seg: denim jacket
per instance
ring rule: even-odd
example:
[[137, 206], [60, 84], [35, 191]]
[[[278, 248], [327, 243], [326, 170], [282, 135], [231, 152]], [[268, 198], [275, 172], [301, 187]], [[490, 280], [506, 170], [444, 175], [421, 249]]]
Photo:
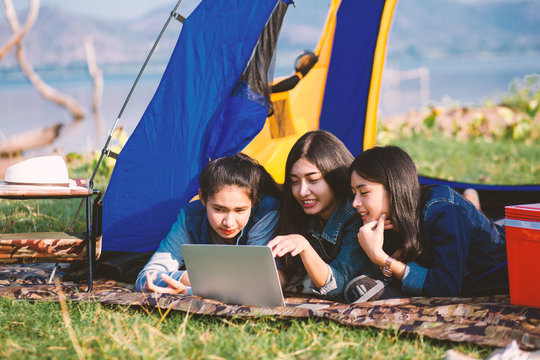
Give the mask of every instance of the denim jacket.
[[[136, 282], [136, 288], [140, 291], [146, 287], [146, 274], [152, 272], [157, 273], [155, 284], [159, 286], [168, 286], [161, 278], [160, 274], [164, 273], [178, 281], [184, 272], [178, 270], [184, 266], [184, 260], [180, 248], [181, 244], [208, 244], [212, 243], [209, 231], [210, 227], [206, 213], [206, 207], [199, 201], [194, 201], [185, 206], [180, 212], [168, 235], [162, 241], [158, 249], [138, 275]], [[275, 237], [279, 215], [279, 201], [271, 196], [264, 196], [260, 203], [252, 208], [249, 220], [237, 239], [236, 245], [265, 245]]]
[[424, 267], [415, 262], [411, 262], [407, 264], [402, 282], [402, 290], [416, 295], [433, 296], [451, 296], [481, 294], [483, 290], [487, 291], [508, 287], [508, 279], [507, 275], [505, 235], [504, 227], [493, 223], [481, 212], [456, 192], [447, 186], [433, 186], [429, 191], [427, 198], [422, 211], [423, 221], [423, 235], [432, 248], [433, 258], [433, 263], [430, 268]]
[[[325, 284], [318, 290], [314, 285], [304, 269], [302, 275], [296, 273], [292, 277], [292, 286], [287, 286], [284, 290], [309, 294], [323, 295], [338, 300], [343, 300], [344, 289], [349, 280], [361, 274], [375, 274], [379, 269], [369, 259], [358, 243], [357, 234], [362, 224], [361, 218], [353, 207], [350, 201], [342, 200], [337, 205], [322, 232], [317, 231], [318, 217], [309, 215], [306, 238], [317, 253], [329, 266], [329, 273]], [[298, 277], [302, 277], [302, 284], [298, 286], [298, 281]]]

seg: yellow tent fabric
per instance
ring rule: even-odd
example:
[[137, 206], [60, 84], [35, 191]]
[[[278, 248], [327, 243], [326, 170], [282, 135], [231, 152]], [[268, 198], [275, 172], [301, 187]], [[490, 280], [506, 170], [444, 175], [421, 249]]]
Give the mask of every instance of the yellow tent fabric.
[[377, 113], [379, 94], [386, 49], [387, 38], [391, 23], [392, 17], [397, 0], [388, 0], [385, 4], [381, 19], [380, 28], [377, 40], [372, 71], [372, 75], [369, 93], [366, 115], [364, 141], [363, 149], [368, 149], [375, 146], [375, 142], [377, 125]]
[[[334, 37], [337, 15], [342, 0], [332, 0], [325, 25], [314, 53], [318, 56], [318, 62], [294, 88], [286, 92], [272, 94], [271, 99], [274, 106], [274, 114], [267, 118], [263, 129], [243, 151], [259, 161], [270, 173], [278, 183], [283, 183], [286, 159], [290, 150], [299, 137], [306, 132], [319, 129], [319, 118], [321, 110]], [[386, 40], [391, 18], [396, 0], [387, 0], [385, 4], [375, 51], [366, 118], [366, 129], [364, 141], [364, 149], [374, 146], [376, 131], [376, 120], [378, 97], [384, 59]]]
[[286, 158], [290, 150], [299, 137], [306, 132], [318, 129], [318, 121], [323, 97], [326, 78], [331, 51], [337, 10], [341, 0], [333, 0], [331, 5], [323, 31], [315, 52], [319, 59], [315, 65], [299, 83], [296, 87], [286, 92], [272, 94], [271, 99], [274, 105], [274, 114], [267, 119], [263, 129], [243, 151], [259, 161], [272, 175], [277, 182], [283, 183]]

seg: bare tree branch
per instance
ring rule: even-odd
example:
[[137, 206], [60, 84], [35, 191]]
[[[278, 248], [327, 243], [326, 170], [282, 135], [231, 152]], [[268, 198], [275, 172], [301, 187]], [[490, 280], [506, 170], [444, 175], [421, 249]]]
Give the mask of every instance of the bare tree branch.
[[85, 39], [85, 50], [88, 67], [88, 71], [94, 82], [93, 101], [92, 110], [95, 118], [97, 139], [101, 140], [104, 133], [104, 122], [101, 111], [103, 92], [103, 74], [102, 70], [98, 68], [95, 53], [93, 37], [87, 36]]
[[[17, 43], [17, 49], [16, 53], [19, 64], [23, 72], [33, 85], [43, 97], [64, 107], [70, 111], [75, 121], [81, 120], [84, 116], [84, 111], [77, 101], [71, 97], [56, 90], [41, 80], [26, 57], [26, 54], [22, 45], [22, 38]], [[18, 20], [11, 0], [4, 0], [4, 4], [6, 11], [6, 16], [14, 34], [20, 31], [20, 25]]]
[[2, 142], [0, 142], [0, 154], [5, 155], [10, 155], [19, 154], [28, 149], [37, 148], [50, 144], [58, 137], [59, 133], [62, 128], [63, 124], [57, 124], [44, 128], [30, 131], [23, 133], [17, 134]]
[[[18, 32], [14, 33], [10, 39], [7, 42], [4, 47], [0, 49], [0, 60], [20, 41], [33, 26], [37, 18], [39, 11], [39, 0], [31, 0], [29, 7], [29, 11], [24, 25]], [[14, 9], [10, 9], [11, 12]], [[6, 13], [8, 10], [6, 8]]]

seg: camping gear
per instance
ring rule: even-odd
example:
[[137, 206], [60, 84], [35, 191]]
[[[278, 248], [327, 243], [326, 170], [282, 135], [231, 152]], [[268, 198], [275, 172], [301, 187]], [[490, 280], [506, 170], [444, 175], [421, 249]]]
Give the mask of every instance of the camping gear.
[[142, 252], [155, 250], [174, 222], [179, 211], [198, 191], [198, 176], [209, 160], [237, 152], [247, 145], [262, 127], [269, 109], [268, 101], [261, 90], [267, 89], [266, 75], [272, 55], [262, 58], [261, 52], [272, 54], [287, 4], [281, 0], [268, 0], [248, 3], [217, 0], [206, 0], [201, 2], [184, 23], [178, 42], [159, 86], [144, 115], [118, 157], [104, 200], [104, 250]]
[[[38, 232], [5, 234], [0, 234], [0, 264], [39, 263], [86, 263], [88, 271], [88, 284], [87, 291], [91, 291], [93, 284], [93, 274], [94, 262], [99, 258], [101, 250], [101, 192], [86, 186], [86, 179], [73, 179], [68, 186], [19, 185], [0, 182], [0, 199], [15, 199], [19, 200], [34, 199], [55, 199], [82, 198], [86, 205], [86, 231], [78, 233], [73, 232], [73, 226], [66, 232]], [[15, 179], [20, 180], [25, 178], [18, 178], [15, 170]], [[26, 162], [21, 169], [26, 170], [25, 166], [30, 162]], [[49, 278], [54, 277], [54, 269]], [[50, 177], [48, 180], [57, 180]]]
[[[41, 232], [0, 234], [0, 263], [16, 264], [21, 263], [86, 263], [88, 283], [87, 291], [91, 291], [93, 284], [93, 271], [95, 263], [101, 253], [101, 234], [102, 212], [101, 192], [93, 188], [91, 182], [86, 179], [69, 179], [68, 170], [64, 159], [60, 156], [42, 156], [28, 159], [12, 165], [6, 169], [5, 181], [0, 181], [0, 199], [54, 199], [81, 198], [81, 204], [68, 231], [64, 232]], [[74, 223], [84, 203], [86, 211], [86, 232], [73, 232]], [[56, 269], [49, 275], [52, 280]]]
[[510, 286], [510, 299], [512, 304], [538, 307], [540, 309], [540, 268], [538, 265], [540, 258], [540, 203], [535, 204], [519, 205], [505, 207], [506, 214], [505, 224], [509, 278]]

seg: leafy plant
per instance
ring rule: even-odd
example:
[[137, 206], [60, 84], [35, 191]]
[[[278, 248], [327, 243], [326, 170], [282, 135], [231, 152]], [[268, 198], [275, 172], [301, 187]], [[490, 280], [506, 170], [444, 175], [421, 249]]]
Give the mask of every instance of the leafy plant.
[[538, 112], [540, 100], [540, 75], [535, 74], [525, 76], [523, 79], [515, 79], [509, 86], [509, 90], [508, 94], [504, 96], [502, 103], [509, 108], [525, 112], [529, 117], [534, 118]]

